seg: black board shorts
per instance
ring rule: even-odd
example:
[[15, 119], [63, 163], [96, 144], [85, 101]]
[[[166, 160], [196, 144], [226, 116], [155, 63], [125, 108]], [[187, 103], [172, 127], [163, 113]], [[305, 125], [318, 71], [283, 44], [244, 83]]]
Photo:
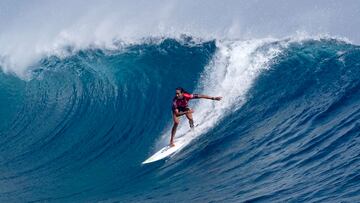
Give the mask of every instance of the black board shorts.
[[190, 108], [188, 107], [178, 107], [176, 108], [180, 111], [178, 112], [184, 112], [190, 110]]

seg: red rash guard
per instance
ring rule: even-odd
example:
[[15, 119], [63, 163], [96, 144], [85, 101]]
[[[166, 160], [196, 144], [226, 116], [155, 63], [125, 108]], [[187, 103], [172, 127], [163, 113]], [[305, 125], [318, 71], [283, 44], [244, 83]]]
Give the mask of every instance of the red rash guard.
[[177, 108], [180, 111], [186, 111], [186, 110], [188, 107], [188, 103], [190, 99], [192, 99], [197, 98], [197, 94], [194, 94], [184, 93], [182, 99], [177, 99], [175, 96], [173, 100], [172, 110], [175, 111]]

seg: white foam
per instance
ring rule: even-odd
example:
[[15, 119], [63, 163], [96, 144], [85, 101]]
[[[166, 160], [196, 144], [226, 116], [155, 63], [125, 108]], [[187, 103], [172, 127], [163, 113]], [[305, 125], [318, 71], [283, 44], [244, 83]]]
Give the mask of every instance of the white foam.
[[[116, 1], [109, 0], [99, 1], [38, 1], [32, 2], [0, 1], [0, 65], [5, 72], [12, 72], [18, 75], [25, 75], [29, 66], [44, 56], [55, 54], [63, 54], [63, 47], [73, 46], [77, 49], [82, 49], [91, 46], [100, 46], [112, 47], [114, 39], [119, 39], [129, 42], [143, 38], [154, 37], [160, 37], [177, 38], [180, 34], [185, 34], [203, 39], [249, 39], [270, 36], [281, 38], [294, 35], [296, 31], [307, 31], [315, 36], [320, 33], [328, 33], [333, 36], [345, 36], [358, 41], [359, 37], [357, 29], [343, 29], [344, 21], [348, 23], [347, 27], [356, 27], [356, 21], [352, 20], [358, 14], [357, 7], [350, 4], [322, 4], [316, 7], [311, 4], [301, 2], [283, 3], [279, 6], [269, 2], [237, 1], [232, 1], [225, 3], [218, 1], [209, 2], [205, 0], [193, 1], [189, 0], [179, 1], [166, 1], [158, 0], [137, 2], [128, 0]], [[338, 15], [342, 8], [347, 11]]]

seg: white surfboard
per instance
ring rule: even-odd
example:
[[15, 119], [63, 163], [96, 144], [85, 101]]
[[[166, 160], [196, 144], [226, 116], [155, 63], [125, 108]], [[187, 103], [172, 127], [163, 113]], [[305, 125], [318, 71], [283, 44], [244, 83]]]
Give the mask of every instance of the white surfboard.
[[184, 144], [185, 143], [176, 143], [175, 141], [175, 146], [171, 147], [170, 146], [166, 146], [147, 159], [143, 162], [141, 163], [144, 164], [150, 163], [161, 160], [171, 155], [180, 149], [181, 149]]
[[196, 131], [196, 127], [200, 125], [198, 123], [196, 126], [195, 124], [195, 129], [191, 129], [186, 132], [183, 134], [178, 136], [174, 141], [175, 146], [171, 147], [169, 145], [164, 147], [147, 159], [143, 162], [141, 163], [144, 164], [150, 163], [161, 160], [169, 156], [174, 154], [179, 151], [189, 143], [192, 139], [192, 137]]

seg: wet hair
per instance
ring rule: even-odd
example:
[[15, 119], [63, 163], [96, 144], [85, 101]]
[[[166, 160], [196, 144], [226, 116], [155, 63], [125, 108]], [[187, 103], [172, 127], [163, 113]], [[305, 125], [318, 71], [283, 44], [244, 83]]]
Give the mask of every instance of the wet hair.
[[177, 87], [176, 90], [180, 90], [181, 93], [185, 93], [190, 94], [185, 90], [183, 90], [185, 89], [181, 87]]
[[176, 90], [180, 90], [181, 93], [185, 93], [186, 91], [181, 87], [177, 87]]

